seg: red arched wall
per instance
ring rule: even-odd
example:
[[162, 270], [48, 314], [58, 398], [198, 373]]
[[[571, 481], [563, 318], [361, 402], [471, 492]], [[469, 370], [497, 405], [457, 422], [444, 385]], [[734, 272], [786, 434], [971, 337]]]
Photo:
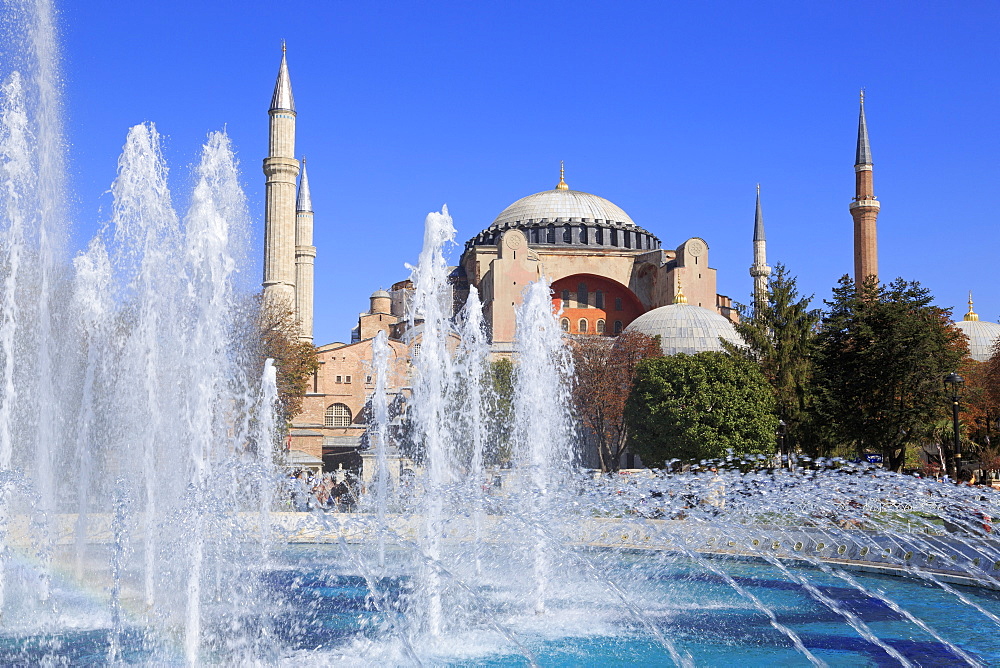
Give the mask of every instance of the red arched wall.
[[[628, 288], [613, 280], [591, 274], [577, 274], [560, 279], [552, 284], [553, 293], [553, 308], [557, 313], [562, 309], [561, 319], [565, 318], [569, 320], [569, 332], [575, 334], [583, 333], [579, 324], [581, 319], [588, 321], [586, 334], [596, 334], [598, 320], [605, 320], [605, 334], [611, 336], [615, 335], [615, 321], [620, 322], [622, 330], [644, 311], [640, 301]], [[578, 290], [581, 283], [586, 286], [587, 294], [586, 307], [578, 303]], [[603, 294], [603, 309], [597, 306], [597, 291]], [[564, 302], [564, 291], [568, 291], [568, 301]]]

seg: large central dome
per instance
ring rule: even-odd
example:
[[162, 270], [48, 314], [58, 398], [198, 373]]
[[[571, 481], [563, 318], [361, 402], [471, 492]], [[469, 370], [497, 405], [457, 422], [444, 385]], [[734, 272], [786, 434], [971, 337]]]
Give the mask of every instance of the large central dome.
[[491, 227], [508, 227], [531, 222], [595, 222], [616, 223], [629, 226], [634, 226], [632, 219], [619, 207], [610, 201], [599, 196], [579, 191], [557, 188], [521, 198], [502, 211], [493, 222]]
[[514, 229], [522, 231], [532, 247], [571, 247], [575, 249], [588, 248], [618, 252], [622, 250], [647, 251], [660, 249], [659, 238], [640, 227], [617, 205], [597, 195], [569, 189], [562, 177], [556, 188], [524, 197], [505, 208], [488, 227], [466, 243], [466, 250], [478, 246], [494, 246], [505, 232]]

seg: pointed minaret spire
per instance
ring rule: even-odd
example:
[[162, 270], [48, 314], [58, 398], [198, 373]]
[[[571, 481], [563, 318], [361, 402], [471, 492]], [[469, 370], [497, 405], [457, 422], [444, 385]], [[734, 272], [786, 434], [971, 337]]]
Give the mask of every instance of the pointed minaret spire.
[[304, 156], [301, 161], [302, 166], [298, 192], [296, 202], [296, 210], [298, 213], [305, 212], [313, 212], [306, 167], [306, 160]]
[[864, 106], [864, 88], [860, 94], [860, 106], [855, 168], [856, 176], [856, 193], [850, 206], [850, 210], [854, 221], [854, 243], [855, 281], [858, 286], [869, 276], [878, 277], [877, 240], [876, 223], [880, 207], [873, 191], [873, 166]]
[[759, 182], [756, 186], [756, 208], [753, 241], [765, 241], [765, 236], [763, 218], [760, 199], [760, 185]]
[[756, 207], [753, 240], [753, 263], [750, 268], [749, 272], [754, 281], [754, 288], [753, 293], [755, 307], [759, 307], [767, 301], [768, 285], [768, 278], [771, 273], [771, 269], [766, 262], [766, 244], [760, 194], [760, 185], [757, 183]]
[[282, 40], [282, 57], [271, 103], [270, 111], [281, 110], [295, 112], [295, 108], [287, 63], [285, 42]]
[[860, 106], [858, 136], [856, 154], [856, 165], [872, 165], [871, 153], [866, 121], [864, 106], [864, 99], [865, 93], [863, 87], [860, 92]]
[[555, 189], [562, 190], [569, 190], [569, 188], [565, 181], [564, 176], [565, 172], [564, 167], [564, 161], [560, 161], [560, 180]]
[[304, 156], [301, 161], [301, 173], [296, 201], [295, 228], [295, 310], [299, 324], [299, 340], [311, 344], [313, 340], [314, 298], [314, 269], [316, 249], [313, 243], [313, 211], [306, 167], [306, 161]]

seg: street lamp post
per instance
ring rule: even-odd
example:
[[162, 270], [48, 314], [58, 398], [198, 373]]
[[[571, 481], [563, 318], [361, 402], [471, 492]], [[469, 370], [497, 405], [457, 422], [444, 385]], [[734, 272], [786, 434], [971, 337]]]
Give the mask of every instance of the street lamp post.
[[951, 371], [944, 380], [946, 390], [952, 403], [953, 423], [953, 445], [949, 465], [949, 473], [956, 482], [961, 469], [962, 459], [959, 419], [961, 392], [965, 380], [957, 373]]

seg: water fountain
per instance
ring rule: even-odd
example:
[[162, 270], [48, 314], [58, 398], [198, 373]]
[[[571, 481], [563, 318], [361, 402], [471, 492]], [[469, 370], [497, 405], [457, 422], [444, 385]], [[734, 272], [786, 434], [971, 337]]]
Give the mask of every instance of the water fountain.
[[492, 379], [481, 305], [474, 290], [459, 317], [453, 318], [447, 259], [455, 230], [446, 210], [429, 215], [415, 282], [411, 327], [417, 345], [408, 413], [418, 469], [410, 503], [402, 503], [389, 476], [388, 342], [380, 338], [374, 345], [371, 443], [377, 471], [356, 513], [290, 512], [277, 452], [275, 368], [247, 345], [253, 280], [244, 271], [250, 226], [232, 150], [224, 132], [208, 136], [185, 213], [177, 214], [154, 125], [135, 126], [128, 133], [112, 189], [114, 205], [109, 225], [72, 259], [68, 257], [52, 8], [47, 0], [17, 6], [15, 20], [29, 47], [3, 79], [0, 120], [0, 663], [347, 664], [574, 665], [622, 664], [731, 665], [753, 661], [821, 665], [985, 665], [1000, 662], [1000, 543], [993, 541], [989, 518], [1000, 515], [1000, 500], [993, 491], [955, 487], [839, 462], [809, 462], [793, 471], [738, 457], [683, 474], [649, 470], [598, 478], [574, 465], [577, 436], [567, 408], [571, 367], [544, 279], [527, 287], [519, 308], [513, 393], [504, 399]]

